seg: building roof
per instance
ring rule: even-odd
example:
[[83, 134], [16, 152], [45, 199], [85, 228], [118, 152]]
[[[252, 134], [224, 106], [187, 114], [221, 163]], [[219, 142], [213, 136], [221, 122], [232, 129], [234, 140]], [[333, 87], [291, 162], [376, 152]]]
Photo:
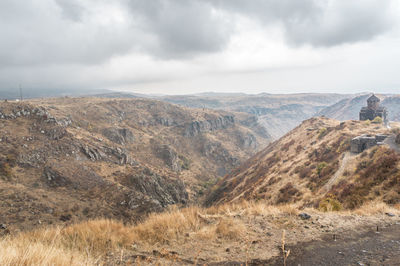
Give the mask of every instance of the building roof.
[[372, 97], [371, 95], [367, 100], [367, 102], [380, 102], [380, 99], [373, 94], [372, 93]]

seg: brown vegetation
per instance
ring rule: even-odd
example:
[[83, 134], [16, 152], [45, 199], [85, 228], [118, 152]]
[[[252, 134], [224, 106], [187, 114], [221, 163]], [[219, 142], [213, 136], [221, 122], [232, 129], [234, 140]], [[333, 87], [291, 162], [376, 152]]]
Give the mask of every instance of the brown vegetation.
[[226, 204], [206, 209], [194, 207], [182, 209], [172, 209], [165, 213], [153, 214], [137, 225], [125, 225], [121, 222], [109, 220], [94, 220], [68, 226], [39, 229], [31, 232], [26, 232], [0, 239], [0, 264], [8, 266], [15, 265], [81, 265], [124, 264], [135, 263], [141, 258], [144, 265], [157, 262], [164, 265], [169, 259], [179, 265], [184, 265], [199, 260], [203, 263], [214, 262], [219, 260], [232, 261], [251, 261], [251, 259], [267, 259], [280, 254], [279, 246], [282, 241], [282, 230], [287, 230], [284, 243], [290, 245], [300, 241], [306, 241], [323, 236], [320, 226], [334, 230], [349, 231], [361, 226], [374, 224], [378, 221], [383, 224], [385, 218], [384, 212], [400, 213], [398, 209], [393, 209], [382, 203], [371, 203], [355, 211], [360, 217], [347, 212], [324, 213], [311, 209], [304, 210], [312, 215], [312, 223], [304, 221], [297, 216], [299, 209], [293, 205], [269, 206], [263, 203], [242, 202], [237, 204]]

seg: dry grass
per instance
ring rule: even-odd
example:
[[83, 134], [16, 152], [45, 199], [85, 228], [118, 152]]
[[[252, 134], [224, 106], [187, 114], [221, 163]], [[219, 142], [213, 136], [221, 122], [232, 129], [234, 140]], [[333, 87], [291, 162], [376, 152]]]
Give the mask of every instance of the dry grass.
[[359, 208], [352, 212], [352, 213], [360, 215], [373, 215], [389, 213], [399, 213], [400, 211], [400, 210], [399, 206], [390, 206], [382, 202], [374, 201], [365, 204]]
[[[120, 222], [108, 220], [95, 220], [69, 226], [64, 228], [58, 227], [27, 232], [0, 240], [0, 265], [98, 265], [105, 261], [108, 253], [122, 254], [123, 250], [130, 250], [134, 245], [159, 246], [181, 245], [192, 241], [205, 240], [205, 243], [210, 243], [215, 240], [225, 243], [246, 240], [249, 234], [245, 220], [252, 217], [264, 217], [267, 221], [278, 217], [295, 224], [298, 219], [299, 208], [294, 205], [270, 206], [264, 203], [243, 201], [238, 203], [215, 206], [208, 208], [190, 207], [182, 209], [172, 209], [167, 212], [159, 214], [152, 214], [144, 221], [136, 225], [125, 225]], [[396, 207], [392, 207], [380, 202], [371, 202], [354, 211], [343, 211], [335, 212], [334, 216], [351, 215], [379, 215], [389, 212], [399, 214], [400, 210]], [[317, 216], [321, 216], [326, 214], [315, 209], [306, 209], [305, 211]]]
[[32, 241], [23, 237], [18, 237], [11, 239], [5, 239], [0, 241], [0, 265], [6, 266], [25, 265], [77, 265], [95, 265], [96, 261], [94, 258], [82, 252], [57, 247], [57, 243], [47, 244], [42, 243], [40, 239], [37, 241]]

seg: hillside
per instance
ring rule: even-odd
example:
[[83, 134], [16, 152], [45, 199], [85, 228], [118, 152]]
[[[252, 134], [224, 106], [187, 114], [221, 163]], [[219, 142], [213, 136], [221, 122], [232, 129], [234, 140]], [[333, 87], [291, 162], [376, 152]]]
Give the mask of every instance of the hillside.
[[[300, 206], [312, 206], [323, 208], [355, 208], [370, 200], [378, 200], [393, 204], [400, 202], [399, 186], [400, 174], [400, 155], [393, 150], [389, 145], [377, 146], [358, 154], [350, 154], [350, 141], [353, 137], [363, 134], [393, 134], [387, 128], [380, 124], [376, 124], [363, 121], [350, 121], [340, 122], [336, 120], [321, 117], [309, 119], [277, 141], [272, 143], [265, 149], [234, 170], [216, 185], [211, 192], [206, 201], [207, 205], [244, 200], [262, 200], [272, 204], [296, 203]], [[392, 141], [391, 145], [395, 148], [396, 144]], [[391, 140], [395, 137], [392, 136], [386, 140]], [[391, 125], [398, 128], [398, 124]]]
[[204, 93], [206, 94], [192, 95], [170, 96], [160, 97], [161, 100], [189, 107], [202, 108], [208, 108], [247, 113], [257, 116], [260, 123], [274, 139], [278, 139], [303, 121], [310, 118], [323, 109], [341, 100], [351, 97], [353, 95], [335, 94], [322, 94], [315, 93], [293, 94], [267, 94], [265, 93], [253, 95], [243, 94], [230, 94]]
[[[317, 116], [324, 116], [342, 121], [347, 120], [355, 119], [359, 119], [359, 112], [361, 108], [365, 106], [368, 98], [370, 94], [362, 95], [352, 98], [344, 99], [336, 103], [321, 110], [317, 114]], [[381, 106], [385, 106], [389, 110], [388, 117], [390, 121], [400, 121], [400, 95], [377, 95], [381, 100]]]
[[106, 217], [127, 220], [138, 219], [142, 214], [152, 211], [159, 211], [172, 204], [184, 205], [190, 202], [196, 202], [208, 186], [268, 143], [269, 136], [258, 123], [254, 116], [244, 114], [200, 109], [191, 109], [148, 99], [55, 98], [51, 99], [0, 103], [0, 211], [2, 215], [1, 223], [8, 225], [10, 230], [28, 228], [42, 224], [72, 222], [95, 217]]

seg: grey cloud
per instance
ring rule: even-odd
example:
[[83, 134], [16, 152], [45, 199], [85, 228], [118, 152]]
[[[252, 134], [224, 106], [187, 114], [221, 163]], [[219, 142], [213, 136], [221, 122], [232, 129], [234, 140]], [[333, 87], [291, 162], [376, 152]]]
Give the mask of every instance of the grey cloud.
[[76, 0], [55, 0], [55, 1], [59, 6], [62, 10], [62, 14], [64, 17], [73, 21], [77, 21], [77, 22], [81, 21], [83, 16], [85, 12], [85, 8]]
[[147, 49], [152, 53], [162, 57], [171, 58], [192, 56], [201, 53], [214, 52], [222, 50], [228, 42], [232, 30], [232, 26], [222, 18], [213, 14], [212, 6], [204, 1], [192, 0], [157, 0], [151, 1], [129, 0], [125, 2], [129, 7], [134, 17], [141, 23], [141, 27], [155, 36], [156, 43]]
[[349, 43], [361, 41], [367, 41], [390, 30], [393, 24], [392, 17], [390, 13], [390, 9], [393, 1], [369, 0], [348, 0], [344, 1], [338, 0], [298, 0], [294, 1], [288, 0], [254, 0], [250, 1], [232, 0], [210, 0], [208, 1], [221, 10], [228, 10], [248, 17], [252, 17], [264, 24], [276, 23], [281, 25], [285, 32], [287, 41], [291, 44], [295, 45], [310, 44], [314, 46], [335, 46], [345, 43]]
[[[0, 12], [1, 16], [0, 31], [1, 40], [0, 45], [0, 67], [8, 67], [67, 64], [99, 64], [115, 55], [125, 54], [131, 50], [135, 43], [134, 41], [135, 31], [130, 29], [131, 34], [127, 34], [127, 28], [110, 25], [98, 25], [89, 20], [85, 21], [82, 15], [83, 8], [77, 5], [73, 6], [78, 2], [71, 2], [65, 5], [66, 1], [53, 2], [52, 0], [33, 1], [11, 0], [3, 0], [0, 5]], [[64, 19], [66, 15], [69, 19]]]

